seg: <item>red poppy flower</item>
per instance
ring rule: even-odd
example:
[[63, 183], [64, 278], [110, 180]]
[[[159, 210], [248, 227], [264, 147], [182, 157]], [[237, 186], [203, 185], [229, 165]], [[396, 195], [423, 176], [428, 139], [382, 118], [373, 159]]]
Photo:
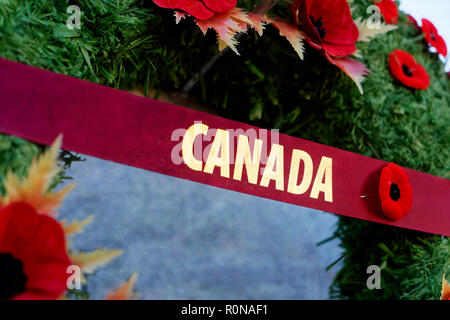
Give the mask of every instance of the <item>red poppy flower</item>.
[[447, 48], [446, 43], [442, 36], [440, 36], [436, 28], [430, 21], [426, 19], [422, 19], [422, 30], [429, 45], [435, 48], [439, 54], [442, 54], [445, 58], [447, 55]]
[[415, 60], [410, 54], [402, 50], [396, 49], [389, 56], [389, 64], [391, 71], [396, 78], [405, 85], [412, 88], [425, 90], [429, 87], [430, 81], [429, 77], [425, 69], [419, 64]]
[[356, 52], [356, 42], [359, 36], [358, 28], [355, 24], [352, 19], [350, 8], [346, 0], [294, 0], [291, 9], [294, 16], [294, 21], [308, 36], [307, 40], [309, 44], [317, 49], [322, 49], [332, 56], [346, 56]]
[[396, 221], [407, 215], [411, 209], [413, 197], [412, 189], [408, 181], [408, 177], [403, 169], [394, 163], [390, 163], [382, 169], [379, 185], [379, 195], [381, 202], [382, 210], [386, 217], [394, 221]]
[[159, 6], [165, 8], [174, 9], [178, 9], [183, 11], [191, 15], [200, 20], [206, 20], [211, 18], [215, 16], [215, 14], [229, 11], [235, 7], [237, 3], [237, 0], [153, 0], [154, 3]]
[[374, 1], [374, 3], [379, 7], [382, 15], [384, 19], [387, 24], [396, 24], [398, 23], [399, 11], [396, 3], [392, 0], [382, 0], [378, 2], [375, 2], [375, 0]]
[[23, 202], [15, 202], [0, 210], [0, 299], [58, 299], [67, 289], [67, 268], [70, 264], [66, 249], [65, 238], [61, 225], [50, 216], [38, 214], [33, 207]]

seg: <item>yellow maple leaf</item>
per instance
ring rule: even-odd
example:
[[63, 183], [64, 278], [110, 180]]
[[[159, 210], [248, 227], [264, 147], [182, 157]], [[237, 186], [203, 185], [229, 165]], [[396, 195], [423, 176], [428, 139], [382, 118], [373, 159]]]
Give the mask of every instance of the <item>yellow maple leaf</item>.
[[57, 164], [58, 154], [62, 141], [62, 136], [60, 135], [49, 149], [36, 159], [32, 161], [27, 177], [21, 182], [18, 176], [10, 171], [7, 174], [3, 185], [6, 192], [3, 198], [0, 197], [0, 205], [5, 206], [14, 202], [25, 202], [31, 205], [41, 214], [56, 215], [55, 209], [59, 206], [67, 194], [72, 190], [75, 185], [71, 184], [57, 192], [49, 191], [49, 188], [54, 178], [60, 171]]
[[246, 30], [248, 26], [249, 26], [254, 29], [260, 35], [258, 36], [262, 36], [265, 28], [265, 25], [268, 24], [268, 19], [265, 15], [256, 13], [245, 13], [242, 20], [239, 20], [241, 19], [235, 17], [234, 19], [237, 19], [238, 22], [242, 24], [242, 28]]
[[442, 279], [442, 283], [441, 300], [450, 300], [450, 286], [449, 282], [445, 279], [445, 274]]
[[340, 68], [343, 71], [352, 79], [357, 86], [362, 96], [363, 94], [362, 82], [366, 79], [365, 78], [370, 72], [364, 64], [358, 60], [347, 57], [340, 57], [342, 58], [334, 57], [329, 56], [331, 55], [325, 54], [328, 61]]
[[70, 258], [73, 264], [78, 266], [85, 274], [91, 274], [101, 267], [105, 265], [115, 258], [122, 254], [123, 252], [122, 250], [114, 249], [98, 249], [91, 252], [85, 252], [71, 253]]
[[269, 19], [268, 21], [279, 30], [281, 36], [285, 37], [289, 42], [292, 46], [302, 61], [304, 57], [304, 43], [303, 41], [306, 37], [304, 33], [296, 26], [279, 20]]
[[247, 26], [241, 22], [247, 21], [252, 22], [248, 18], [246, 13], [242, 9], [238, 8], [235, 8], [226, 12], [217, 14], [213, 18], [206, 20], [197, 20], [195, 21], [205, 36], [209, 29], [213, 29], [216, 30], [219, 47], [220, 51], [221, 50], [228, 46], [237, 54], [240, 55], [236, 47], [238, 43], [235, 37], [237, 33], [242, 32], [247, 32]]
[[174, 11], [174, 15], [176, 20], [176, 24], [178, 24], [181, 20], [186, 18], [188, 15], [189, 14], [179, 11]]
[[67, 222], [67, 219], [62, 220], [61, 222], [65, 235], [69, 237], [83, 232], [84, 231], [84, 227], [91, 223], [95, 215], [91, 215], [81, 221], [75, 220], [70, 223]]
[[128, 300], [137, 299], [138, 295], [137, 294], [133, 292], [135, 283], [139, 274], [136, 271], [130, 278], [119, 287], [113, 291], [109, 293], [108, 294], [105, 298], [105, 300]]
[[358, 27], [359, 31], [359, 36], [358, 41], [367, 42], [369, 42], [374, 38], [379, 35], [381, 35], [394, 30], [398, 29], [398, 26], [394, 25], [388, 25], [384, 23], [379, 23], [381, 24], [377, 27], [369, 26], [370, 25], [366, 22], [368, 21], [363, 21], [361, 20], [363, 19], [359, 18], [355, 21], [355, 23]]

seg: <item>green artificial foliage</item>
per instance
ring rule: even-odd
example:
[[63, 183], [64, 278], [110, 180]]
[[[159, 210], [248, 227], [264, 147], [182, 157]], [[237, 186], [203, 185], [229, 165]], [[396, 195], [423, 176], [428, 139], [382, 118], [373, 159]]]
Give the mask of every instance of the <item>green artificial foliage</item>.
[[[44, 150], [44, 146], [38, 145], [28, 141], [13, 136], [0, 134], [0, 195], [4, 195], [5, 189], [4, 191], [3, 182], [6, 176], [9, 171], [16, 173], [19, 177], [23, 178], [28, 172], [29, 167], [33, 159], [37, 158]], [[56, 187], [61, 181], [70, 179], [72, 178], [65, 175], [66, 172], [73, 162], [84, 161], [80, 156], [69, 151], [61, 151], [60, 153], [61, 171], [55, 178], [50, 188]]]
[[[219, 54], [214, 32], [203, 35], [192, 19], [182, 20], [177, 26], [172, 11], [157, 7], [152, 1], [126, 0], [122, 1], [108, 0], [0, 0], [0, 56], [9, 59], [116, 88], [127, 90], [141, 85], [147, 95], [152, 88], [157, 98], [159, 91], [181, 91], [189, 80], [198, 79], [197, 83], [188, 93], [217, 114], [269, 129], [278, 128], [281, 132], [379, 159], [391, 161], [403, 166], [450, 179], [450, 86], [442, 63], [435, 54], [430, 53], [420, 32], [408, 23], [405, 14], [400, 15], [398, 29], [366, 43], [358, 43], [364, 62], [372, 72], [363, 84], [365, 94], [361, 95], [352, 81], [319, 53], [305, 44], [305, 60], [300, 60], [288, 42], [270, 25], [262, 37], [251, 31], [240, 37], [239, 56], [229, 50]], [[339, 238], [345, 251], [337, 265], [341, 267], [331, 289], [331, 297], [346, 299], [439, 299], [440, 282], [444, 273], [449, 273], [450, 249], [448, 238], [341, 217], [334, 236]], [[427, 70], [432, 83], [427, 91], [409, 89], [393, 78], [388, 67], [388, 54], [397, 48], [410, 52]], [[23, 174], [31, 159], [41, 148], [17, 138], [0, 135], [0, 180], [8, 168]], [[382, 290], [367, 290], [367, 267], [373, 263], [382, 267]], [[69, 5], [77, 5], [82, 9], [81, 29], [70, 30], [65, 26], [69, 15], [66, 10]], [[368, 18], [367, 7], [373, 4], [372, 0], [353, 0], [352, 5], [354, 18]], [[269, 14], [290, 19], [287, 1], [281, 1]], [[252, 9], [259, 0], [241, 0], [238, 6]], [[216, 61], [208, 71], [201, 73], [202, 68], [217, 55]], [[66, 154], [66, 165], [77, 156]]]
[[0, 195], [4, 194], [3, 182], [8, 171], [12, 171], [16, 173], [22, 178], [28, 171], [28, 168], [33, 158], [40, 153], [40, 147], [30, 142], [12, 136], [0, 135]]

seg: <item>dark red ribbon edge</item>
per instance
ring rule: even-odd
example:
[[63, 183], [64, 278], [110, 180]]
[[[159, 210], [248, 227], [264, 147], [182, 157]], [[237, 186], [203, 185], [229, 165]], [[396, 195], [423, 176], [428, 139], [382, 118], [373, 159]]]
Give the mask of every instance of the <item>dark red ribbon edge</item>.
[[[280, 134], [279, 143], [285, 147], [285, 187], [288, 179], [290, 156], [293, 148], [307, 151], [311, 156], [316, 170], [322, 156], [333, 157], [333, 203], [324, 202], [322, 195], [317, 200], [309, 198], [309, 192], [300, 196], [276, 190], [273, 183], [267, 188], [221, 177], [216, 170], [212, 175], [191, 170], [185, 164], [177, 165], [173, 164], [170, 157], [172, 149], [177, 143], [170, 140], [173, 130], [181, 128], [186, 129], [196, 121], [201, 121], [211, 128], [232, 129], [260, 129], [253, 126], [178, 106], [133, 95], [129, 93], [10, 61], [0, 58], [0, 131], [42, 144], [51, 144], [58, 134], [64, 133], [64, 149], [168, 175], [243, 193], [369, 221], [441, 235], [450, 236], [450, 181], [410, 169], [406, 169], [414, 194], [413, 206], [409, 215], [397, 222], [391, 222], [383, 217], [377, 195], [379, 174], [385, 162], [302, 139]], [[244, 169], [243, 182], [247, 178]]]

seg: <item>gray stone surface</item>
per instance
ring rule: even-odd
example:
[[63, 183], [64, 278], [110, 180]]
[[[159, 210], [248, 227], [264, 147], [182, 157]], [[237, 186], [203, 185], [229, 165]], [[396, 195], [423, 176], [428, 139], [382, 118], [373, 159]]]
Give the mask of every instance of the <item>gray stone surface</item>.
[[101, 299], [110, 289], [115, 287], [137, 270], [139, 274], [137, 289], [142, 299], [328, 299], [328, 290], [337, 269], [327, 272], [324, 268], [340, 256], [341, 250], [335, 240], [317, 248], [316, 243], [330, 236], [337, 220], [336, 216], [318, 211], [245, 195], [88, 157], [86, 162], [74, 164], [68, 174], [74, 178], [77, 188], [70, 194], [61, 210], [62, 218], [81, 219], [94, 212], [95, 218], [84, 234], [74, 238], [73, 247], [82, 250], [91, 250], [99, 247], [120, 248], [125, 250], [124, 254], [89, 277], [88, 288], [92, 299]]

